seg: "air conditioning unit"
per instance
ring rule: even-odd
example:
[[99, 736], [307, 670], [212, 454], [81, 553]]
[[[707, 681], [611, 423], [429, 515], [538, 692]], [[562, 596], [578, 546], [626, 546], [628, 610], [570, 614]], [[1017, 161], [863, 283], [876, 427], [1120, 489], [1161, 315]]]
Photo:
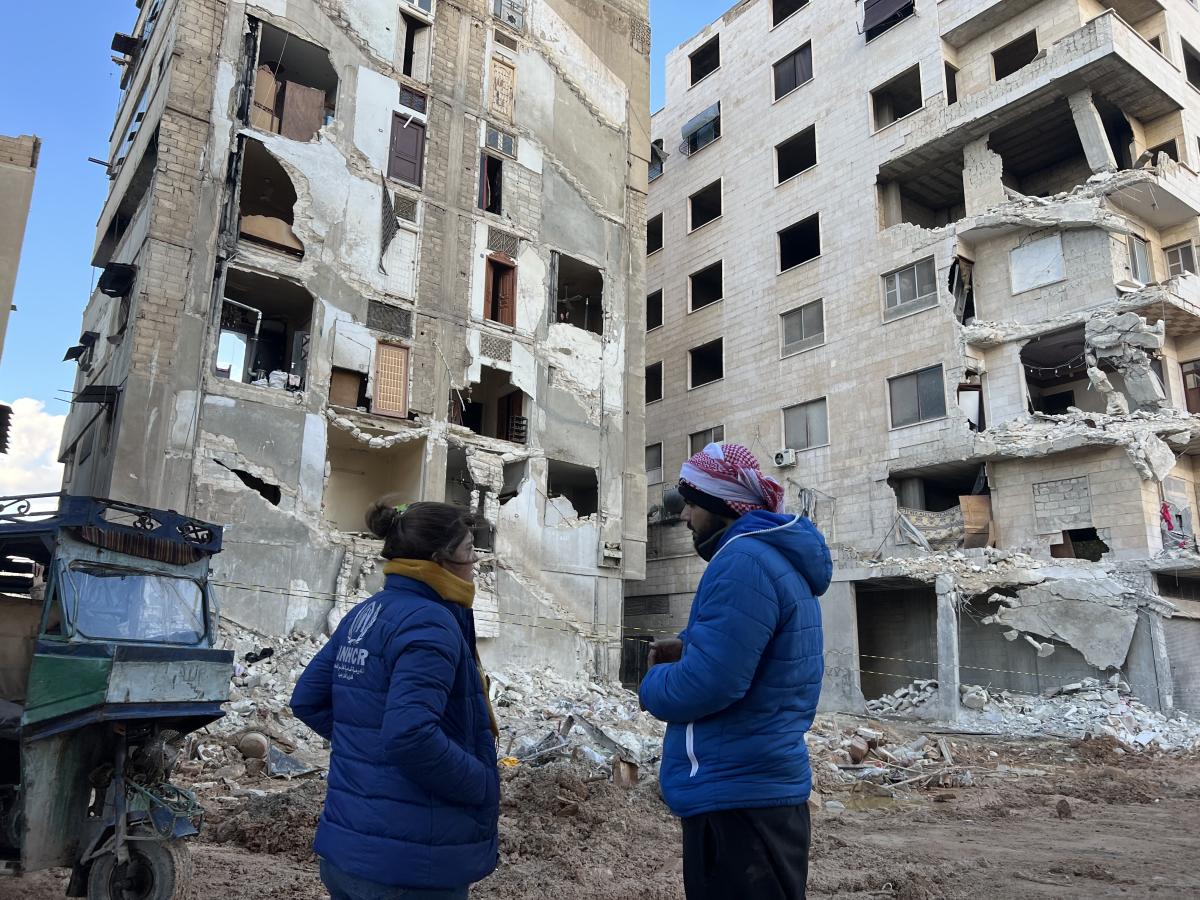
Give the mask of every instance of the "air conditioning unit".
[[785, 448], [776, 452], [774, 456], [774, 465], [779, 468], [788, 467], [794, 467], [797, 463], [797, 452], [793, 449]]

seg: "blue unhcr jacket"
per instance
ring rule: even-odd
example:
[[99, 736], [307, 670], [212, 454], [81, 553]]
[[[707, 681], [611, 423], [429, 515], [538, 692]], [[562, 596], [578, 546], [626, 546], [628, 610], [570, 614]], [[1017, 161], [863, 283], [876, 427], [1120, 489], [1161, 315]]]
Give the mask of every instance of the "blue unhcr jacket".
[[498, 860], [499, 778], [496, 763], [496, 747], [474, 654], [475, 635], [471, 610], [448, 602], [422, 581], [388, 574], [384, 589], [353, 609], [302, 675], [291, 698], [293, 713], [332, 744], [327, 797], [313, 846], [317, 854], [345, 872], [374, 882], [408, 888], [449, 889], [477, 882], [493, 872]]
[[823, 537], [809, 519], [754, 511], [740, 517], [729, 527], [698, 586], [687, 627], [679, 636], [685, 646], [680, 662], [653, 666], [643, 680], [639, 694], [647, 711], [668, 723], [660, 775], [664, 797], [676, 816], [687, 817], [720, 810], [805, 804], [811, 789], [811, 771], [804, 737], [815, 716], [823, 674], [823, 644], [820, 606], [816, 598], [827, 590], [832, 576], [831, 556]]

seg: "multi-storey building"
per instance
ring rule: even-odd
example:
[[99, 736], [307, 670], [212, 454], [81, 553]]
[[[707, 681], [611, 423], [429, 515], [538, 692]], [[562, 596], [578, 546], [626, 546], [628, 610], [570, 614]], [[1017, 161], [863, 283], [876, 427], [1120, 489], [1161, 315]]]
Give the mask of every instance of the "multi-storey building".
[[644, 557], [641, 390], [644, 208], [648, 155], [648, 30], [645, 0], [582, 3], [577, 0], [141, 0], [135, 27], [112, 42], [123, 59], [123, 90], [110, 143], [111, 190], [99, 220], [93, 264], [103, 270], [72, 354], [80, 362], [76, 393], [62, 445], [67, 489], [185, 511], [226, 526], [227, 544], [216, 565], [224, 615], [267, 634], [320, 630], [378, 581], [379, 543], [363, 533], [365, 507], [381, 495], [456, 502], [479, 512], [478, 546], [485, 550], [477, 609], [489, 661], [553, 662], [568, 671], [607, 673], [619, 652], [622, 577], [641, 577]]
[[[0, 211], [0, 357], [2, 355], [16, 282], [17, 273], [31, 201], [41, 143], [36, 136], [25, 135], [14, 137], [0, 135], [0, 198], [4, 199]], [[12, 407], [0, 404], [0, 452], [7, 452], [12, 412]]]
[[848, 708], [923, 678], [940, 681], [938, 713], [954, 715], [961, 682], [1035, 691], [1085, 676], [1122, 676], [1150, 703], [1200, 709], [1200, 562], [1194, 538], [1200, 401], [1200, 285], [1195, 258], [1200, 219], [1200, 14], [1189, 0], [912, 0], [746, 0], [668, 55], [666, 106], [652, 117], [653, 154], [648, 209], [646, 466], [651, 484], [648, 579], [627, 589], [627, 679], [638, 676], [637, 641], [679, 627], [704, 566], [659, 499], [685, 458], [712, 439], [745, 442], [788, 487], [788, 509], [813, 515], [835, 549], [835, 583], [824, 599], [827, 705]]

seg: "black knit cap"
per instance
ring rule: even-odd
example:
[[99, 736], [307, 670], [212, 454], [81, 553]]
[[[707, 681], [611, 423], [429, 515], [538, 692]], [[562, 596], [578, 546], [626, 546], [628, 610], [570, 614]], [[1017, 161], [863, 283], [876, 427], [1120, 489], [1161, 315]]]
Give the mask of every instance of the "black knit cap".
[[740, 513], [731, 508], [725, 501], [704, 492], [681, 480], [678, 485], [678, 491], [686, 502], [699, 507], [715, 515], [731, 519], [736, 519], [740, 517]]

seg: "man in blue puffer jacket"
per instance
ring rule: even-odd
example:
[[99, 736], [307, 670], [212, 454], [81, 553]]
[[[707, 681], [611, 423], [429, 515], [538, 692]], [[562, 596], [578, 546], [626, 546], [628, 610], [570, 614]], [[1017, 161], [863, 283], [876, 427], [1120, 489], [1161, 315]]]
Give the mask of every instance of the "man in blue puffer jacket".
[[645, 709], [668, 724], [661, 769], [662, 792], [673, 812], [683, 820], [684, 880], [687, 900], [801, 900], [805, 897], [810, 829], [807, 803], [812, 779], [804, 737], [815, 716], [823, 674], [822, 624], [818, 597], [828, 588], [833, 569], [826, 541], [809, 519], [781, 514], [784, 489], [762, 473], [754, 456], [739, 444], [711, 444], [684, 465], [678, 489], [686, 503], [683, 513], [699, 555], [709, 563], [698, 587], [687, 627], [676, 640], [656, 642], [640, 693]]

